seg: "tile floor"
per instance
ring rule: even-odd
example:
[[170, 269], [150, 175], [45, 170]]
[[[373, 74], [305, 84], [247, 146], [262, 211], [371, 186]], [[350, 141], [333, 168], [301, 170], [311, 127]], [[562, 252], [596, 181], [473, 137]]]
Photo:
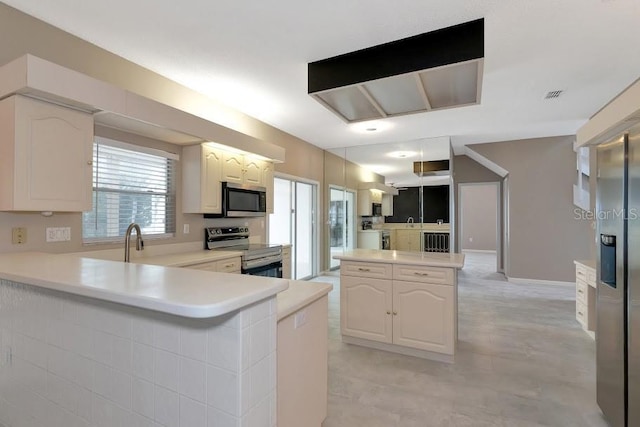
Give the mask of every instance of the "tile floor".
[[340, 340], [339, 317], [339, 276], [323, 276], [314, 280], [331, 282], [336, 285], [329, 298], [329, 414], [322, 427], [398, 427], [465, 426], [532, 427], [536, 426], [579, 427], [607, 427], [595, 402], [595, 342], [579, 328], [575, 318], [575, 290], [572, 286], [507, 283], [503, 276], [495, 272], [495, 255], [468, 253], [465, 268], [459, 273], [459, 342], [455, 364], [441, 363], [344, 344]]

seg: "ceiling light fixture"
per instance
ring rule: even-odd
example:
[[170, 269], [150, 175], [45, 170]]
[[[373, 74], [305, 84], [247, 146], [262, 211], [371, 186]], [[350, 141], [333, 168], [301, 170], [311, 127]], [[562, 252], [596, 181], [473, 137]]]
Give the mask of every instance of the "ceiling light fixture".
[[448, 108], [479, 104], [481, 94], [484, 52], [484, 19], [469, 22], [314, 62], [308, 64], [308, 94], [348, 123], [377, 119]]
[[354, 132], [363, 133], [376, 133], [384, 131], [392, 127], [392, 123], [388, 122], [374, 121], [368, 121], [364, 122], [355, 123], [350, 126]]
[[394, 158], [409, 158], [413, 157], [417, 155], [417, 153], [412, 151], [395, 151], [387, 154], [387, 156]]

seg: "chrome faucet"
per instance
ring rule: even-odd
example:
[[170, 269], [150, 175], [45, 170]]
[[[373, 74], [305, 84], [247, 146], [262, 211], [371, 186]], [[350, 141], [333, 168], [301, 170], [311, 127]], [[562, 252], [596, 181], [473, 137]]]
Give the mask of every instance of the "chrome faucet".
[[407, 220], [407, 225], [413, 228], [414, 226], [414, 218], [411, 216], [409, 216]]
[[130, 240], [131, 234], [134, 228], [136, 231], [136, 250], [140, 251], [144, 249], [144, 243], [142, 239], [141, 230], [138, 224], [132, 222], [128, 227], [125, 234], [124, 262], [130, 262]]

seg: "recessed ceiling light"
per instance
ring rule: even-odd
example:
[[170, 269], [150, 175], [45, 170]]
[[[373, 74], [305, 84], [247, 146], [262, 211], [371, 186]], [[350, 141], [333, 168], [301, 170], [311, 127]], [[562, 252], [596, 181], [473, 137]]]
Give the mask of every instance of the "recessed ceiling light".
[[392, 123], [388, 121], [366, 121], [368, 122], [363, 122], [351, 124], [350, 127], [354, 132], [363, 133], [378, 133], [386, 130], [392, 127]]
[[408, 158], [413, 157], [417, 155], [417, 153], [412, 151], [394, 151], [396, 152], [391, 152], [387, 154], [387, 156], [395, 158]]

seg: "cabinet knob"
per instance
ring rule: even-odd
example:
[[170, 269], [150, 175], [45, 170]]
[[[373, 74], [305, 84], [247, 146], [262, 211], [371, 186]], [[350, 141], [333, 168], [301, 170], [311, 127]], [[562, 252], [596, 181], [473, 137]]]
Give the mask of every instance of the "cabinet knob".
[[90, 161], [87, 161], [87, 165], [91, 165], [89, 166], [93, 165], [93, 161], [92, 160], [88, 160]]
[[368, 268], [360, 268], [362, 267], [358, 268], [359, 271], [368, 272], [371, 270]]
[[389, 311], [387, 311], [386, 314], [389, 315], [392, 313]]
[[394, 310], [393, 315], [396, 316], [397, 314], [396, 310], [395, 312]]

